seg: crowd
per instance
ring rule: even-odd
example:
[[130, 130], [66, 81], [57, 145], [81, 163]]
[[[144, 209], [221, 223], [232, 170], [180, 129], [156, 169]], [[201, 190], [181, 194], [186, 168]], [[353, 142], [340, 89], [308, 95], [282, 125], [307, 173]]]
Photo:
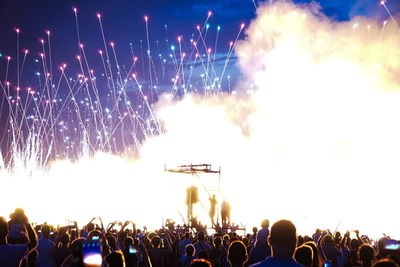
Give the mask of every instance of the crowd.
[[175, 266], [188, 267], [192, 266], [239, 267], [247, 266], [260, 267], [268, 266], [309, 267], [370, 267], [400, 266], [400, 243], [385, 236], [375, 242], [365, 235], [360, 235], [359, 231], [354, 231], [355, 235], [352, 239], [349, 231], [343, 234], [336, 232], [332, 233], [328, 230], [317, 230], [309, 236], [299, 236], [293, 223], [288, 220], [277, 221], [270, 227], [268, 219], [263, 221], [260, 228], [254, 227], [252, 233], [241, 235], [230, 228], [219, 229], [211, 236], [207, 235], [205, 229], [195, 229], [175, 226], [174, 222], [170, 221], [161, 230], [149, 231], [145, 228], [138, 230], [133, 222], [114, 222], [105, 227], [100, 217], [96, 217], [80, 230], [75, 222], [68, 225], [55, 227], [48, 224], [32, 225], [22, 209], [16, 209], [8, 221], [4, 217], [0, 217], [0, 267], [36, 266], [41, 267], [109, 266], [114, 267], [171, 267]]

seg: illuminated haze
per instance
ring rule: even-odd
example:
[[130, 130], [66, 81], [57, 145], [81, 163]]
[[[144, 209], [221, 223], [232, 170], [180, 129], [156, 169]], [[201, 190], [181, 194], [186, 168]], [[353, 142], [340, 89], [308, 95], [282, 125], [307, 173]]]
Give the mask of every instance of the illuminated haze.
[[[16, 205], [23, 206], [32, 218], [39, 221], [62, 222], [66, 217], [84, 222], [94, 215], [102, 215], [106, 220], [119, 219], [132, 219], [140, 225], [159, 226], [162, 220], [171, 217], [182, 224], [181, 216], [187, 216], [184, 203], [186, 187], [194, 183], [199, 187], [202, 203], [208, 209], [208, 198], [203, 189], [203, 185], [214, 193], [218, 188], [218, 175], [200, 175], [201, 183], [195, 176], [164, 173], [164, 166], [173, 167], [183, 164], [212, 163], [215, 169], [222, 167], [220, 203], [224, 197], [231, 202], [233, 221], [250, 227], [257, 226], [264, 217], [274, 221], [283, 217], [293, 220], [301, 233], [311, 233], [316, 227], [345, 230], [358, 228], [364, 233], [378, 236], [384, 233], [400, 237], [397, 222], [397, 180], [400, 175], [400, 112], [399, 77], [400, 51], [398, 47], [400, 38], [397, 26], [390, 22], [384, 24], [361, 17], [354, 18], [349, 22], [336, 22], [324, 17], [317, 5], [297, 6], [277, 2], [271, 6], [267, 4], [259, 8], [257, 17], [246, 30], [246, 38], [236, 46], [240, 69], [246, 78], [238, 86], [235, 94], [206, 99], [189, 95], [179, 102], [173, 102], [165, 95], [158, 104], [157, 114], [166, 134], [146, 140], [139, 159], [130, 161], [114, 156], [102, 154], [73, 163], [63, 161], [53, 163], [48, 172], [32, 172], [28, 179], [24, 170], [17, 170], [6, 181], [6, 190], [1, 196], [2, 212], [11, 212]], [[196, 204], [200, 220], [206, 223], [208, 211]], [[22, 193], [28, 197], [17, 199]]]

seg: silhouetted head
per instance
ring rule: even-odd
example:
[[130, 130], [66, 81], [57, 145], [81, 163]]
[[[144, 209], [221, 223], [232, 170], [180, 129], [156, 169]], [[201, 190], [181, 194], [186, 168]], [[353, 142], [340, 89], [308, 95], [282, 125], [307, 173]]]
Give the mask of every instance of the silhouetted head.
[[151, 239], [157, 235], [158, 234], [154, 232], [150, 232], [147, 234], [147, 238], [149, 241], [153, 240]]
[[22, 219], [25, 215], [24, 210], [21, 208], [16, 208], [14, 212], [12, 214], [11, 213], [9, 217], [13, 220], [20, 222], [22, 222]]
[[93, 239], [94, 236], [99, 237], [101, 236], [101, 232], [97, 230], [92, 230], [94, 231], [89, 232], [88, 237], [89, 240]]
[[190, 239], [190, 233], [189, 232], [185, 232], [184, 237], [187, 241], [188, 240]]
[[335, 242], [333, 237], [330, 235], [325, 235], [322, 239], [322, 245], [327, 246], [335, 246]]
[[222, 238], [219, 236], [215, 237], [213, 240], [213, 244], [215, 248], [219, 248], [222, 244]]
[[62, 234], [60, 238], [60, 243], [63, 245], [61, 246], [67, 247], [70, 241], [70, 237], [68, 233], [63, 233], [65, 234]]
[[314, 241], [312, 240], [314, 239], [306, 235], [305, 237], [304, 235], [304, 242]]
[[279, 255], [280, 254], [291, 257], [293, 255], [296, 245], [297, 241], [296, 228], [292, 222], [288, 220], [281, 220], [273, 224], [271, 228], [270, 234], [268, 240], [269, 243], [272, 248], [274, 254], [279, 251]]
[[372, 262], [375, 256], [374, 254], [375, 254], [374, 250], [371, 245], [365, 244], [364, 244], [359, 247], [358, 255], [361, 262], [367, 264]]
[[42, 236], [45, 238], [49, 238], [51, 229], [49, 225], [46, 224], [42, 226]]
[[264, 219], [261, 224], [261, 227], [264, 228], [268, 228], [269, 226], [269, 220], [268, 219]]
[[158, 248], [160, 246], [161, 240], [159, 236], [157, 235], [155, 236], [151, 239], [151, 243], [153, 247], [154, 248]]
[[228, 241], [229, 241], [230, 237], [228, 234], [226, 234], [223, 236], [223, 240]]
[[247, 261], [247, 250], [245, 245], [240, 241], [235, 241], [230, 244], [228, 249], [228, 253], [227, 258], [228, 256], [228, 261], [233, 265], [243, 265], [244, 262]]
[[335, 240], [336, 242], [340, 242], [341, 240], [341, 234], [339, 231], [335, 233]]
[[193, 245], [192, 244], [188, 244], [187, 246], [186, 244], [185, 250], [185, 254], [188, 256], [193, 256], [195, 252], [195, 249]]
[[70, 238], [71, 236], [70, 240], [73, 240], [77, 238], [78, 236], [78, 231], [77, 231], [74, 229], [70, 231]]
[[351, 249], [355, 250], [359, 250], [358, 249], [362, 244], [362, 242], [360, 240], [356, 239], [351, 239], [350, 244]]
[[132, 238], [128, 236], [128, 237], [125, 238], [123, 242], [124, 248], [126, 250], [130, 247], [128, 246], [132, 246], [134, 242]]
[[89, 223], [87, 226], [87, 231], [90, 232], [94, 230], [95, 230], [95, 225], [93, 223]]
[[209, 261], [202, 259], [195, 259], [195, 261], [194, 259], [190, 265], [190, 267], [212, 267], [212, 265]]
[[125, 262], [123, 254], [121, 251], [115, 251], [111, 253], [106, 257], [107, 266], [110, 267], [125, 267]]
[[116, 238], [112, 235], [110, 234], [106, 236], [107, 242], [111, 249], [111, 250], [115, 250], [117, 249]]
[[299, 235], [298, 238], [297, 245], [299, 246], [303, 244], [304, 242], [304, 238], [303, 237]]
[[203, 231], [199, 231], [201, 232], [198, 232], [197, 237], [198, 241], [205, 241], [205, 233]]
[[246, 247], [249, 245], [249, 239], [246, 237], [245, 236], [242, 240], [242, 241]]
[[297, 247], [295, 252], [294, 257], [297, 262], [305, 266], [307, 266], [311, 267], [313, 264], [313, 250], [310, 246], [306, 245], [301, 245], [303, 246]]

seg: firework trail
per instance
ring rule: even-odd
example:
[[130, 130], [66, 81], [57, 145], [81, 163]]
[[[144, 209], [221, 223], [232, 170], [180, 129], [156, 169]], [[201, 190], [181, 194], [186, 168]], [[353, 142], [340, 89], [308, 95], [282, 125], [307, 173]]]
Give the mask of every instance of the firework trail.
[[[143, 79], [137, 71], [138, 56], [133, 55], [133, 47], [131, 43], [132, 60], [129, 67], [121, 66], [119, 62], [115, 43], [106, 39], [101, 13], [96, 13], [103, 45], [98, 51], [103, 69], [95, 71], [88, 60], [86, 49], [81, 39], [79, 24], [78, 8], [73, 7], [78, 47], [77, 61], [79, 72], [75, 77], [68, 73], [69, 66], [62, 62], [54, 73], [53, 66], [51, 40], [51, 31], [45, 30], [46, 38], [40, 38], [41, 50], [35, 64], [40, 67], [36, 74], [39, 86], [35, 89], [31, 86], [23, 88], [21, 79], [26, 61], [30, 60], [27, 48], [20, 52], [20, 29], [16, 29], [16, 61], [17, 69], [15, 86], [9, 79], [9, 69], [13, 59], [7, 55], [4, 82], [0, 83], [3, 91], [2, 108], [7, 109], [1, 114], [9, 114], [3, 120], [6, 124], [1, 135], [6, 145], [2, 146], [6, 169], [12, 169], [17, 160], [17, 155], [28, 154], [35, 158], [38, 167], [44, 168], [51, 159], [70, 159], [75, 160], [85, 155], [92, 155], [97, 152], [107, 152], [129, 156], [139, 156], [143, 140], [151, 136], [155, 136], [163, 132], [162, 128], [152, 107], [162, 93], [167, 93], [171, 104], [176, 99], [189, 92], [197, 94], [211, 95], [221, 93], [225, 70], [233, 53], [233, 44], [230, 44], [223, 71], [218, 73], [214, 64], [222, 58], [217, 57], [218, 38], [215, 39], [213, 56], [212, 58], [203, 33], [209, 29], [208, 21], [211, 15], [209, 11], [203, 26], [198, 30], [197, 42], [192, 39], [189, 46], [183, 46], [183, 37], [178, 37], [179, 54], [175, 54], [175, 45], [170, 46], [163, 56], [160, 52], [159, 58], [152, 58], [148, 16], [144, 16], [146, 35], [147, 76], [143, 71]], [[173, 77], [171, 86], [164, 82], [167, 76]], [[194, 73], [196, 69], [202, 72], [201, 77]], [[202, 46], [194, 45], [201, 39]], [[243, 29], [241, 26], [235, 44]], [[104, 83], [109, 91], [104, 93]], [[29, 153], [28, 149], [36, 149]], [[220, 33], [220, 26], [216, 32]], [[141, 45], [140, 50], [144, 50]]]

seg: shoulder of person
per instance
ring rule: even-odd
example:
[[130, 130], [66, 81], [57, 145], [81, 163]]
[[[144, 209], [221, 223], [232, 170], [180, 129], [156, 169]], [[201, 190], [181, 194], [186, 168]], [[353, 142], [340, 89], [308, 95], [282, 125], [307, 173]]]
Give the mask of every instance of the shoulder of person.
[[6, 245], [8, 249], [19, 251], [24, 251], [28, 252], [29, 248], [26, 244], [18, 244], [14, 245]]

